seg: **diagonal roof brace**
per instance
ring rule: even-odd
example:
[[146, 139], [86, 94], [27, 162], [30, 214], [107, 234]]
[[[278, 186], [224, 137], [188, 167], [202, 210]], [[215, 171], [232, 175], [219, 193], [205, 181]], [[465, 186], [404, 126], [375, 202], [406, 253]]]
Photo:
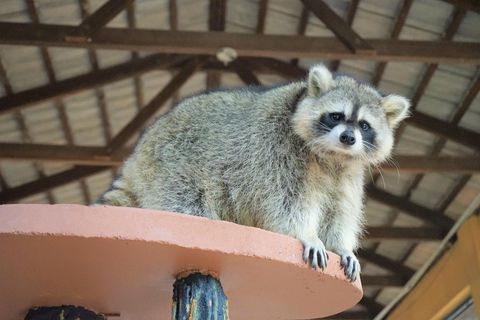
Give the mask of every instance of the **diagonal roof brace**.
[[362, 38], [352, 29], [350, 25], [341, 18], [326, 4], [321, 0], [301, 0], [307, 9], [308, 9], [324, 23], [352, 52], [366, 54], [375, 54], [375, 49], [366, 41]]

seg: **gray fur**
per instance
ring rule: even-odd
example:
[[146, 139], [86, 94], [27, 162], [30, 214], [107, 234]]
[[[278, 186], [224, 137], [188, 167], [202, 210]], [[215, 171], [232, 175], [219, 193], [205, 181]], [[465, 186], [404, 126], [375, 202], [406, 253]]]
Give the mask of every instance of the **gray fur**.
[[[139, 141], [133, 153], [126, 161], [112, 187], [94, 205], [128, 206], [179, 212], [253, 226], [295, 237], [301, 240], [305, 247], [304, 259], [315, 268], [325, 268], [328, 260], [327, 250], [332, 250], [341, 256], [346, 276], [354, 282], [361, 269], [353, 252], [358, 248], [363, 229], [363, 189], [365, 168], [379, 163], [388, 157], [393, 144], [393, 129], [407, 115], [408, 103], [404, 98], [396, 96], [384, 96], [370, 86], [362, 84], [347, 76], [335, 77], [321, 64], [312, 68], [307, 80], [265, 90], [248, 88], [205, 93], [186, 99], [148, 128]], [[324, 113], [345, 112], [345, 121], [328, 130], [318, 129], [318, 121]], [[355, 119], [368, 121], [375, 133], [375, 145], [370, 146], [363, 142], [357, 123], [348, 117], [354, 112]], [[350, 147], [338, 142], [338, 132], [349, 129], [359, 142]]]

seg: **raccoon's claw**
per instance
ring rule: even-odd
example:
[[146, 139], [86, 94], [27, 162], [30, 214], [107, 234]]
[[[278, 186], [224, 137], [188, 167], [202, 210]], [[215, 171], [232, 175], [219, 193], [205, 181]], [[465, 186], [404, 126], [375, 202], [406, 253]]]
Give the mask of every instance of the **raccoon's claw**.
[[320, 239], [316, 239], [313, 241], [302, 239], [301, 240], [304, 246], [304, 251], [303, 260], [307, 265], [310, 260], [311, 256], [311, 265], [316, 271], [320, 267], [323, 271], [327, 266], [327, 262], [329, 257], [324, 245]]
[[341, 257], [341, 261], [340, 265], [348, 279], [352, 282], [354, 282], [357, 278], [360, 272], [360, 265], [358, 260], [352, 252], [348, 252], [344, 253], [340, 252], [339, 254]]

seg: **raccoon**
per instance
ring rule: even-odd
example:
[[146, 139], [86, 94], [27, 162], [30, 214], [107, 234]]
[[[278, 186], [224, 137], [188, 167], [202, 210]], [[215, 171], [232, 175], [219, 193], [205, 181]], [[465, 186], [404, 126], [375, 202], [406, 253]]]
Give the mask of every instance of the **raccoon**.
[[303, 260], [314, 268], [326, 268], [328, 259], [327, 249], [341, 255], [341, 267], [350, 281], [355, 281], [360, 271], [360, 265], [354, 253], [359, 246], [359, 240], [363, 232], [363, 219], [364, 173], [367, 167], [376, 166], [389, 157], [393, 144], [393, 132], [397, 125], [407, 116], [409, 103], [405, 98], [395, 95], [384, 95], [374, 88], [345, 75], [333, 75], [323, 64], [310, 68], [307, 80], [269, 88], [253, 87], [207, 92], [185, 99], [160, 118], [145, 131], [111, 187], [94, 205], [128, 206], [177, 212], [227, 221], [280, 233], [300, 239], [304, 246]]

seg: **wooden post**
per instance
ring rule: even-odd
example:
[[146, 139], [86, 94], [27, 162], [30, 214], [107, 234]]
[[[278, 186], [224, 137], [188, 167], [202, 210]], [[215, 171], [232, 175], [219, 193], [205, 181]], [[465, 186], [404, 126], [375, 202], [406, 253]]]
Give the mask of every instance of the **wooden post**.
[[24, 320], [56, 320], [60, 319], [65, 320], [106, 320], [105, 317], [85, 308], [71, 305], [62, 305], [64, 306], [50, 307], [41, 307], [30, 310]]
[[228, 300], [224, 292], [219, 279], [209, 274], [202, 274], [200, 271], [186, 275], [179, 275], [174, 284], [174, 289], [172, 309], [172, 320], [186, 319], [193, 320], [203, 320], [218, 319], [229, 320], [228, 307]]

